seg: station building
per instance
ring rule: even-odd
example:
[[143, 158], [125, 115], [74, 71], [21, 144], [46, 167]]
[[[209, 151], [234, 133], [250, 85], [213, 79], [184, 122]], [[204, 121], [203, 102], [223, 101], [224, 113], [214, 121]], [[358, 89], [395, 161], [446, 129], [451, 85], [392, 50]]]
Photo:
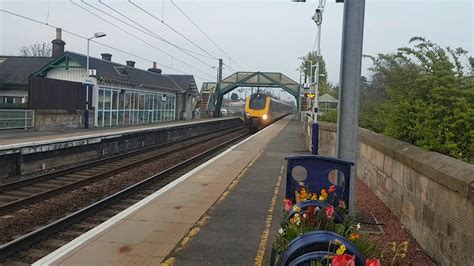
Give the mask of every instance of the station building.
[[[155, 62], [149, 69], [140, 69], [135, 67], [135, 62], [130, 60], [123, 63], [112, 62], [112, 54], [102, 53], [101, 58], [89, 57], [89, 76], [87, 72], [87, 55], [65, 50], [65, 42], [61, 39], [62, 34], [61, 29], [56, 29], [56, 38], [52, 42], [52, 57], [42, 57], [0, 56], [0, 112], [1, 128], [21, 128], [34, 127], [38, 130], [85, 127], [86, 122], [89, 126], [104, 127], [153, 123], [177, 120], [192, 119], [197, 97], [199, 93], [193, 76], [162, 73], [161, 69], [157, 68]], [[15, 113], [4, 108], [16, 108]], [[25, 117], [29, 117], [26, 122], [19, 121]]]
[[[192, 117], [193, 99], [199, 94], [193, 76], [189, 75], [164, 75], [155, 65], [147, 70], [135, 68], [135, 62], [127, 60], [125, 65], [116, 63], [111, 61], [112, 54], [103, 53], [101, 58], [89, 57], [89, 64], [92, 74], [89, 78], [86, 73], [87, 56], [82, 54], [67, 51], [35, 73], [36, 77], [77, 82], [89, 82], [94, 85], [92, 90], [89, 89], [90, 105], [94, 112], [94, 124], [99, 127], [160, 122], [190, 118]], [[36, 89], [32, 86], [31, 91]]]
[[29, 76], [43, 66], [54, 59], [51, 57], [23, 56], [0, 56], [0, 108], [28, 108]]

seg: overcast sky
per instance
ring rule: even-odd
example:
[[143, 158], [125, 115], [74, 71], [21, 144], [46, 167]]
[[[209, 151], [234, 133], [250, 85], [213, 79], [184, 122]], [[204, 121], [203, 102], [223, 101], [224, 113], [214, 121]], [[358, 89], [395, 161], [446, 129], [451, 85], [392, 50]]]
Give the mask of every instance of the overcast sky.
[[[296, 70], [300, 63], [298, 58], [312, 49], [317, 27], [311, 18], [317, 3], [293, 3], [288, 0], [257, 1], [203, 0], [174, 0], [228, 55], [247, 71], [268, 71], [281, 72], [298, 82], [299, 75]], [[407, 45], [411, 36], [423, 36], [444, 46], [462, 47], [468, 50], [472, 57], [473, 45], [473, 4], [471, 0], [421, 1], [410, 1], [366, 0], [364, 54], [386, 53]], [[98, 41], [139, 56], [195, 75], [199, 87], [203, 81], [215, 81], [216, 71], [210, 67], [217, 65], [217, 60], [199, 56], [200, 62], [170, 45], [129, 27], [102, 14], [101, 16], [149, 43], [152, 47], [64, 0], [36, 1], [0, 0], [1, 9], [17, 13], [84, 36], [92, 36], [94, 32], [105, 32], [108, 36]], [[0, 55], [16, 55], [20, 46], [40, 42], [50, 42], [55, 36], [55, 29], [0, 12], [0, 31], [1, 40]], [[190, 39], [211, 55], [223, 58], [225, 63], [235, 69], [242, 70], [216, 47], [200, 32], [167, 0], [161, 0], [150, 1], [132, 0], [160, 19], [164, 17], [164, 21]], [[338, 84], [341, 41], [343, 5], [327, 0], [322, 28], [321, 50], [326, 61], [329, 80]], [[105, 3], [125, 14], [138, 23], [176, 45], [200, 54], [204, 52], [153, 18], [126, 1], [101, 0]], [[136, 67], [145, 69], [152, 66], [150, 62], [92, 43], [91, 56], [100, 57], [100, 53], [107, 52], [113, 54], [112, 60], [121, 63], [130, 60], [137, 61]], [[67, 50], [86, 54], [86, 40], [64, 33], [63, 38]], [[86, 0], [92, 5], [110, 14], [121, 17], [96, 0]], [[363, 75], [368, 75], [367, 68], [370, 62], [363, 62]], [[231, 68], [225, 67], [224, 77], [234, 72]], [[162, 66], [164, 74], [177, 72]], [[92, 11], [100, 13], [76, 0], [73, 1]], [[162, 49], [176, 58], [164, 54], [155, 48]], [[194, 67], [177, 62], [177, 58]]]

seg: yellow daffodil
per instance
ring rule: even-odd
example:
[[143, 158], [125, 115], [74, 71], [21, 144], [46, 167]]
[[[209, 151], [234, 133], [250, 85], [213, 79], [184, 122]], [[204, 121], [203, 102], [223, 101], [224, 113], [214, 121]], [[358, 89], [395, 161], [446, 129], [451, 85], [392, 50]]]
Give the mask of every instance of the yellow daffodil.
[[358, 233], [351, 233], [348, 238], [348, 239], [352, 241], [353, 240], [359, 239], [360, 238], [360, 234]]
[[292, 207], [293, 211], [298, 212], [302, 211], [300, 210], [302, 209], [297, 206], [297, 205], [295, 205]]
[[346, 250], [346, 246], [343, 244], [336, 250], [336, 254], [338, 255], [342, 255], [344, 254]]
[[327, 199], [327, 194], [322, 194], [319, 196], [319, 200], [322, 201], [326, 201]]
[[311, 200], [317, 200], [318, 198], [318, 197], [316, 193], [312, 193], [311, 198]]
[[307, 200], [310, 198], [311, 194], [309, 194], [307, 189], [305, 187], [301, 187], [300, 190], [301, 191], [295, 191], [295, 196], [297, 204], [298, 203], [302, 201]]

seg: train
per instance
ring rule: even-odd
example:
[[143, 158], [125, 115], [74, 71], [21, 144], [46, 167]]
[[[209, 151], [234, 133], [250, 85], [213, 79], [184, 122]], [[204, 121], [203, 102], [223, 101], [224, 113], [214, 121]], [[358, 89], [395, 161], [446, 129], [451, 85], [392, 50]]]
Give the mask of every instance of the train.
[[276, 99], [265, 93], [258, 92], [246, 97], [245, 110], [245, 122], [248, 128], [252, 131], [256, 131], [289, 114], [293, 112], [294, 108], [294, 105], [280, 101], [281, 100]]

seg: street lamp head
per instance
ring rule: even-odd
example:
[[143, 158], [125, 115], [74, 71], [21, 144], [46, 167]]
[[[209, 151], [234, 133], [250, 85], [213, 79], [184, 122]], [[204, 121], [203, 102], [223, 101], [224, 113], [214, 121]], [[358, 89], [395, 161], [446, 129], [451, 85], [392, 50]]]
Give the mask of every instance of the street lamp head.
[[94, 33], [94, 38], [99, 38], [104, 37], [107, 35], [105, 33], [101, 32], [98, 32]]
[[315, 11], [315, 12], [312, 18], [314, 22], [318, 25], [321, 25], [322, 23], [322, 10], [321, 8], [317, 8]]

